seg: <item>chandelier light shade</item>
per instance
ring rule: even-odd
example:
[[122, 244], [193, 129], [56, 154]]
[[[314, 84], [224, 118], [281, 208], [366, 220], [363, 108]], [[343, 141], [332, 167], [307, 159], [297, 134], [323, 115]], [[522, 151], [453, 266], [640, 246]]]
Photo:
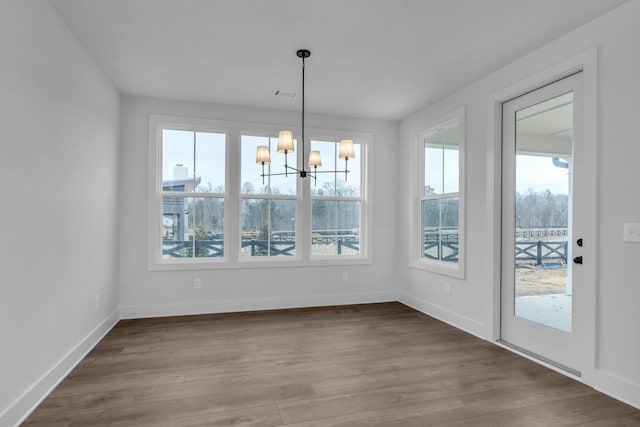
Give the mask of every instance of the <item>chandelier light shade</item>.
[[[349, 172], [347, 165], [348, 159], [355, 159], [355, 153], [353, 140], [345, 139], [340, 141], [339, 154], [339, 158], [345, 160], [345, 169], [340, 171], [336, 170], [328, 171], [318, 171], [317, 168], [322, 166], [321, 152], [317, 150], [311, 150], [308, 155], [308, 167], [312, 170], [306, 170], [306, 168], [298, 169], [287, 164], [287, 154], [295, 152], [294, 143], [294, 136], [292, 131], [288, 130], [281, 130], [278, 136], [277, 152], [285, 154], [284, 165], [284, 172], [278, 173], [269, 173], [265, 174], [263, 165], [272, 163], [268, 146], [258, 146], [256, 154], [256, 163], [262, 165], [262, 171], [263, 185], [265, 177], [283, 175], [288, 176], [291, 170], [302, 178], [309, 176], [317, 181], [317, 173], [332, 173], [345, 172], [345, 181]], [[304, 161], [306, 157], [305, 136], [305, 59], [310, 57], [310, 51], [305, 49], [301, 49], [296, 52], [297, 56], [302, 59], [302, 102], [300, 150], [304, 166]]]
[[262, 172], [263, 184], [264, 186], [264, 177], [265, 175], [264, 170], [264, 166], [265, 164], [269, 164], [271, 163], [269, 147], [267, 146], [259, 146], [257, 147], [256, 156], [256, 162], [257, 164], [261, 164], [262, 168]]
[[265, 164], [270, 164], [271, 162], [269, 148], [268, 146], [258, 146], [257, 148], [256, 159], [256, 163], [264, 165]]
[[355, 158], [355, 153], [353, 141], [354, 140], [344, 139], [340, 141], [339, 152], [339, 157], [340, 159], [344, 159], [346, 160]]
[[277, 150], [280, 153], [294, 152], [293, 132], [288, 130], [283, 130], [279, 132]]
[[315, 167], [313, 168], [321, 167], [322, 165], [321, 153], [317, 150], [311, 150], [309, 154], [309, 164], [308, 162], [309, 167]]

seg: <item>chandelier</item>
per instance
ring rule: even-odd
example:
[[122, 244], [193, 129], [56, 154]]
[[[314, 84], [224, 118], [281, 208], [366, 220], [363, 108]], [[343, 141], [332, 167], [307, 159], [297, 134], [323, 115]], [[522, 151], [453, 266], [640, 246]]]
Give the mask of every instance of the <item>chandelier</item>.
[[284, 172], [276, 173], [265, 173], [264, 168], [265, 164], [271, 164], [271, 160], [269, 147], [264, 145], [257, 147], [256, 158], [256, 163], [262, 165], [262, 171], [263, 185], [265, 177], [285, 175], [298, 175], [302, 178], [310, 177], [316, 180], [318, 173], [340, 173], [344, 172], [346, 182], [349, 171], [347, 166], [349, 159], [355, 159], [355, 153], [353, 140], [347, 139], [340, 140], [339, 151], [339, 158], [345, 160], [345, 170], [338, 170], [326, 171], [322, 170], [318, 171], [318, 167], [322, 166], [321, 154], [319, 150], [313, 150], [309, 151], [308, 160], [309, 171], [304, 167], [305, 151], [305, 59], [311, 56], [310, 50], [302, 49], [296, 52], [297, 56], [302, 59], [302, 94], [301, 135], [301, 152], [303, 161], [303, 165], [302, 169], [298, 169], [287, 164], [287, 155], [294, 152], [294, 141], [293, 132], [289, 130], [284, 130], [280, 131], [278, 137], [277, 152], [284, 153]]

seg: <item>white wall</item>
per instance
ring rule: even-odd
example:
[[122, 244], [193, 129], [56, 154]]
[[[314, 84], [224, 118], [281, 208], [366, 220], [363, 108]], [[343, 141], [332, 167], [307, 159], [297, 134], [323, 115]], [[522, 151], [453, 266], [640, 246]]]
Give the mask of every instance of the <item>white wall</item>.
[[[398, 129], [395, 123], [307, 114], [306, 126], [313, 128], [373, 132], [373, 156], [371, 168], [374, 173], [371, 189], [374, 228], [373, 243], [373, 265], [318, 267], [258, 268], [187, 271], [147, 271], [147, 193], [148, 123], [149, 113], [289, 126], [299, 124], [299, 113], [200, 103], [171, 101], [124, 95], [122, 105], [122, 132], [120, 207], [120, 300], [123, 317], [132, 317], [232, 311], [395, 300], [395, 257], [396, 235], [393, 230], [396, 220], [396, 164], [392, 160]], [[196, 276], [202, 279], [202, 289], [193, 289], [193, 280]], [[342, 271], [349, 271], [349, 282], [342, 283]]]
[[[46, 1], [3, 0], [0, 4], [0, 182], [2, 186], [0, 264], [0, 425], [14, 425], [44, 395], [99, 335], [108, 329], [117, 314], [118, 300], [117, 290], [116, 223], [118, 153], [119, 95], [95, 65]], [[95, 294], [100, 294], [100, 308], [95, 307]]]
[[[491, 211], [488, 201], [492, 199], [492, 189], [488, 187], [487, 153], [491, 143], [487, 139], [488, 96], [596, 46], [599, 54], [598, 69], [598, 223], [597, 230], [600, 246], [597, 267], [597, 350], [595, 387], [640, 407], [640, 341], [637, 336], [640, 329], [640, 282], [637, 275], [637, 266], [640, 259], [640, 244], [624, 243], [622, 239], [623, 222], [640, 222], [640, 200], [638, 189], [640, 178], [640, 129], [637, 125], [640, 97], [640, 57], [637, 53], [640, 49], [640, 1], [633, 0], [597, 19], [404, 120], [401, 126], [401, 162], [413, 153], [412, 129], [451, 110], [466, 105], [467, 124], [467, 195], [467, 269], [466, 280], [459, 280], [408, 268], [408, 245], [400, 245], [400, 299], [480, 336], [491, 339], [493, 335], [492, 314], [494, 284], [498, 279], [493, 270], [496, 260], [491, 250], [500, 236], [487, 228], [486, 213]], [[409, 241], [412, 198], [408, 190], [416, 172], [399, 168], [400, 205], [404, 208], [398, 224], [400, 236]], [[445, 296], [444, 286], [447, 282], [452, 284], [452, 296]]]

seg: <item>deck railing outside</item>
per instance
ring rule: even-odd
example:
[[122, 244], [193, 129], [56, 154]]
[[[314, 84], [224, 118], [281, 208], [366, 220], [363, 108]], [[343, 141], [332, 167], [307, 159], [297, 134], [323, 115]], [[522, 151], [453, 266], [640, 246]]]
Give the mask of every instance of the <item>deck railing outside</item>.
[[[566, 239], [558, 241], [528, 240], [534, 238], [543, 239], [567, 237], [567, 228], [550, 228], [548, 229], [525, 229], [516, 231], [515, 258], [516, 265], [538, 265], [567, 264], [568, 243]], [[255, 256], [270, 250], [270, 255], [277, 255], [290, 256], [294, 255], [296, 242], [294, 232], [274, 232], [269, 240], [259, 239], [257, 233], [243, 233], [241, 244], [242, 248], [250, 247], [250, 255]], [[459, 253], [457, 232], [435, 233], [428, 230], [425, 234], [423, 253], [425, 258], [456, 262]], [[359, 236], [350, 230], [328, 231], [324, 230], [312, 233], [312, 245], [337, 245], [338, 255], [342, 254], [343, 247], [359, 252]], [[215, 236], [208, 240], [198, 240], [195, 243], [197, 257], [222, 257], [224, 253], [224, 242], [220, 236]], [[163, 256], [173, 258], [190, 257], [194, 244], [190, 241], [163, 240]]]

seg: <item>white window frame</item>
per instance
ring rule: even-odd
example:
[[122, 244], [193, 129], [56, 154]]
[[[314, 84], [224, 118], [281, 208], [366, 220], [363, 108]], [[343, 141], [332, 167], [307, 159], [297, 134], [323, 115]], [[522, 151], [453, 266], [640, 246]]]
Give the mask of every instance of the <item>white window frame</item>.
[[[153, 271], [194, 270], [284, 267], [292, 267], [372, 264], [371, 249], [373, 217], [371, 195], [368, 191], [371, 176], [368, 172], [373, 143], [373, 134], [360, 132], [305, 128], [305, 139], [307, 143], [307, 156], [311, 140], [339, 140], [348, 136], [361, 146], [361, 218], [360, 255], [311, 257], [311, 178], [290, 177], [298, 180], [298, 191], [296, 206], [296, 256], [274, 256], [254, 257], [240, 256], [241, 242], [241, 209], [243, 196], [259, 199], [261, 195], [241, 195], [241, 135], [277, 136], [279, 130], [290, 129], [297, 135], [301, 134], [300, 129], [284, 124], [267, 125], [263, 124], [153, 114], [149, 116], [148, 133], [147, 256], [147, 270]], [[224, 218], [224, 256], [212, 258], [162, 258], [161, 212], [162, 208], [161, 187], [161, 143], [162, 129], [170, 129], [222, 133], [226, 135]], [[283, 155], [272, 156], [272, 171], [279, 170], [284, 161]], [[302, 164], [300, 150], [296, 150], [298, 165]]]
[[[296, 203], [296, 212], [295, 231], [296, 251], [295, 255], [289, 256], [242, 256], [238, 251], [238, 261], [242, 263], [257, 262], [273, 262], [300, 261], [302, 258], [300, 252], [299, 220], [301, 205], [300, 201], [301, 185], [300, 179], [292, 176], [288, 179], [297, 179], [295, 195], [286, 194], [258, 193], [251, 194], [239, 192], [238, 220], [241, 222], [242, 208], [242, 200], [249, 199], [284, 200], [294, 200]], [[242, 145], [242, 136], [264, 137], [277, 140], [277, 132], [266, 130], [261, 131], [244, 131], [240, 132], [238, 144]], [[276, 149], [271, 152], [271, 166], [274, 165], [275, 170], [284, 169], [280, 164], [281, 159], [284, 165], [284, 155], [280, 153], [274, 156]], [[242, 232], [242, 225], [241, 223], [236, 237], [239, 242], [239, 250], [241, 250]], [[239, 158], [239, 174], [241, 177], [242, 160], [243, 159]], [[270, 168], [265, 165], [265, 173], [269, 173]], [[299, 153], [294, 152], [297, 162], [299, 159]], [[296, 140], [296, 147], [299, 145]]]
[[[371, 222], [367, 215], [369, 211], [367, 207], [367, 191], [368, 186], [366, 182], [367, 174], [366, 164], [368, 148], [366, 140], [363, 136], [358, 137], [351, 133], [349, 135], [355, 144], [359, 145], [360, 151], [360, 156], [354, 159], [350, 159], [349, 162], [359, 162], [361, 174], [360, 179], [360, 195], [355, 197], [339, 196], [312, 196], [310, 189], [314, 184], [312, 180], [309, 180], [309, 190], [305, 193], [309, 198], [309, 231], [308, 235], [309, 243], [309, 253], [312, 260], [325, 260], [338, 259], [342, 260], [355, 259], [366, 259], [368, 252], [367, 241], [371, 231], [367, 227]], [[360, 220], [359, 248], [360, 253], [355, 255], [344, 255], [340, 254], [330, 255], [313, 255], [311, 245], [313, 237], [312, 222], [312, 204], [314, 200], [333, 201], [337, 202], [346, 201], [351, 201], [360, 202]], [[333, 142], [339, 147], [340, 138], [335, 135], [313, 136], [308, 139], [310, 147], [312, 141]], [[344, 165], [343, 160], [337, 160], [336, 169], [340, 169]], [[338, 179], [341, 179], [342, 172], [336, 172]]]
[[[228, 186], [229, 178], [229, 134], [226, 128], [218, 122], [195, 120], [164, 118], [157, 116], [151, 116], [149, 128], [150, 142], [149, 146], [148, 223], [148, 266], [163, 266], [170, 268], [182, 269], [186, 265], [213, 264], [221, 264], [226, 262], [229, 256], [228, 249], [229, 233], [227, 227], [227, 216], [229, 212], [228, 201], [229, 190]], [[191, 192], [187, 193], [172, 193], [171, 196], [196, 198], [207, 197], [222, 198], [224, 202], [224, 256], [211, 258], [206, 257], [198, 258], [163, 258], [162, 253], [163, 240], [162, 235], [162, 215], [159, 215], [163, 208], [162, 176], [162, 133], [165, 129], [195, 132], [204, 132], [225, 134], [225, 192], [212, 194]]]
[[[465, 204], [466, 197], [465, 188], [465, 147], [466, 143], [465, 120], [465, 108], [462, 107], [427, 122], [417, 128], [411, 133], [415, 142], [416, 154], [414, 187], [413, 191], [414, 197], [412, 237], [410, 251], [411, 257], [409, 265], [414, 268], [461, 279], [465, 278]], [[422, 220], [421, 215], [422, 201], [426, 199], [424, 194], [425, 156], [424, 138], [440, 131], [440, 130], [457, 123], [460, 131], [459, 152], [459, 189], [458, 193], [459, 203], [458, 230], [458, 263], [453, 262], [427, 259], [422, 257]], [[446, 198], [449, 194], [443, 194], [431, 199]]]

